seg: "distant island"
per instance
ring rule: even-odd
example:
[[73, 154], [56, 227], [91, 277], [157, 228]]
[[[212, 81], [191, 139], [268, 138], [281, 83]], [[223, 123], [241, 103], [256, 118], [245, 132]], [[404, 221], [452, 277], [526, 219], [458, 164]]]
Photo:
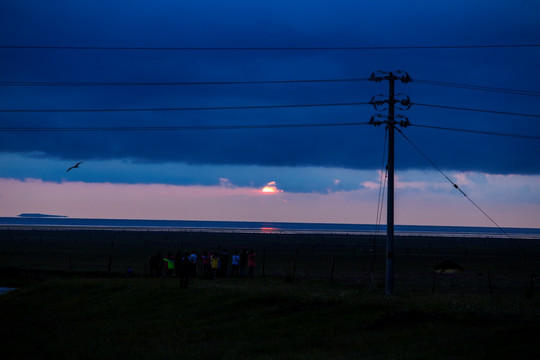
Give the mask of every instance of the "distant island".
[[36, 213], [21, 213], [23, 214], [19, 214], [18, 217], [29, 218], [66, 218], [69, 216], [59, 215], [55, 215]]

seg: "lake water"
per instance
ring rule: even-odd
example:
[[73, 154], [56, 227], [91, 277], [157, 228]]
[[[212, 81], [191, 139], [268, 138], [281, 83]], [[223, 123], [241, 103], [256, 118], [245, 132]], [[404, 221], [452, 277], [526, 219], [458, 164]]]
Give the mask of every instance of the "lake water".
[[[0, 217], [0, 228], [21, 228], [36, 227], [40, 228], [48, 227], [64, 229], [77, 228], [132, 230], [204, 231], [243, 232], [329, 233], [374, 234], [386, 234], [386, 225], [358, 224], [303, 223], [263, 222], [200, 221], [172, 220], [137, 220], [115, 219], [82, 219], [62, 217]], [[428, 226], [404, 225], [395, 225], [395, 235], [424, 235], [447, 236], [490, 237], [504, 237], [509, 236], [519, 238], [529, 238], [540, 239], [540, 228], [503, 228], [504, 231], [495, 227]]]

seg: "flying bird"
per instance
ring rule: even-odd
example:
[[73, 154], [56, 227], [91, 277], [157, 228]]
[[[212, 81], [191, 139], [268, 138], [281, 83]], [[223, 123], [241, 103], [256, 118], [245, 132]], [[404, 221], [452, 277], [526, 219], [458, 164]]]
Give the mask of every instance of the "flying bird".
[[79, 168], [79, 165], [83, 163], [84, 162], [78, 162], [76, 165], [72, 166], [65, 171], [68, 172], [72, 169], [77, 168]]

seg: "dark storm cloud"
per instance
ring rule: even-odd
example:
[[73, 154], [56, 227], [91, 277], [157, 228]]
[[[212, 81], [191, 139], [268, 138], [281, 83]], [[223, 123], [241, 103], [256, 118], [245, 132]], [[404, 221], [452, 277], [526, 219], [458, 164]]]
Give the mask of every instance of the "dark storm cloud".
[[[538, 5], [528, 2], [516, 7], [512, 1], [489, 5], [460, 2], [445, 6], [427, 2], [421, 5], [393, 4], [389, 11], [383, 12], [390, 3], [326, 2], [236, 2], [173, 1], [152, 3], [140, 2], [94, 2], [82, 5], [78, 2], [30, 2], [6, 1], [1, 4], [0, 45], [257, 47], [389, 45], [520, 44], [537, 42], [540, 29], [536, 17]], [[402, 69], [414, 78], [522, 89], [537, 89], [540, 76], [537, 64], [540, 53], [538, 48], [512, 49], [328, 51], [218, 51], [24, 50], [0, 49], [1, 81], [103, 81], [107, 82], [230, 81], [348, 78], [367, 78], [372, 71]], [[384, 138], [384, 128], [356, 127], [148, 132], [0, 132], [0, 152], [38, 152], [69, 159], [133, 159], [151, 162], [177, 161], [193, 164], [216, 164], [301, 165], [374, 169], [380, 167]], [[161, 108], [366, 102], [374, 95], [387, 93], [387, 83], [352, 82], [326, 84], [112, 87], [0, 87], [0, 104], [2, 109], [61, 108]], [[208, 111], [95, 113], [0, 113], [2, 127], [198, 126], [364, 122], [377, 112], [371, 106]], [[538, 151], [538, 141], [433, 130], [411, 127], [402, 130], [442, 168], [507, 173], [539, 173], [540, 162], [529, 155]], [[416, 83], [405, 85], [397, 83], [397, 92], [407, 93], [414, 102], [539, 114], [537, 97], [532, 97], [429, 86]], [[413, 123], [428, 125], [540, 136], [539, 119], [415, 107], [405, 113]], [[432, 166], [397, 134], [397, 159], [401, 168], [423, 168]]]

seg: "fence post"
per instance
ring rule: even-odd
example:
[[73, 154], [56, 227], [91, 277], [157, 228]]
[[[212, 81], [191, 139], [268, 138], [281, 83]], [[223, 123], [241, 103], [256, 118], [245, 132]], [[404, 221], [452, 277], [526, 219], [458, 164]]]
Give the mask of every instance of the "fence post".
[[298, 254], [298, 249], [297, 247], [295, 254], [295, 256], [293, 264], [293, 270], [292, 279], [295, 280], [296, 266]]
[[530, 286], [526, 294], [526, 297], [530, 299], [532, 299], [534, 295], [534, 288], [535, 274], [533, 273], [531, 273], [530, 282]]
[[493, 293], [492, 288], [492, 283], [490, 271], [488, 270], [487, 272], [488, 276], [488, 281], [490, 294], [492, 297]]
[[332, 267], [331, 268], [330, 283], [334, 282], [333, 281], [335, 266], [336, 259], [337, 258], [333, 257]]
[[148, 260], [145, 260], [144, 265], [144, 275], [147, 276], [149, 275], [148, 270]]
[[265, 270], [266, 254], [266, 247], [265, 245], [263, 254], [262, 271], [262, 277], [265, 277]]

